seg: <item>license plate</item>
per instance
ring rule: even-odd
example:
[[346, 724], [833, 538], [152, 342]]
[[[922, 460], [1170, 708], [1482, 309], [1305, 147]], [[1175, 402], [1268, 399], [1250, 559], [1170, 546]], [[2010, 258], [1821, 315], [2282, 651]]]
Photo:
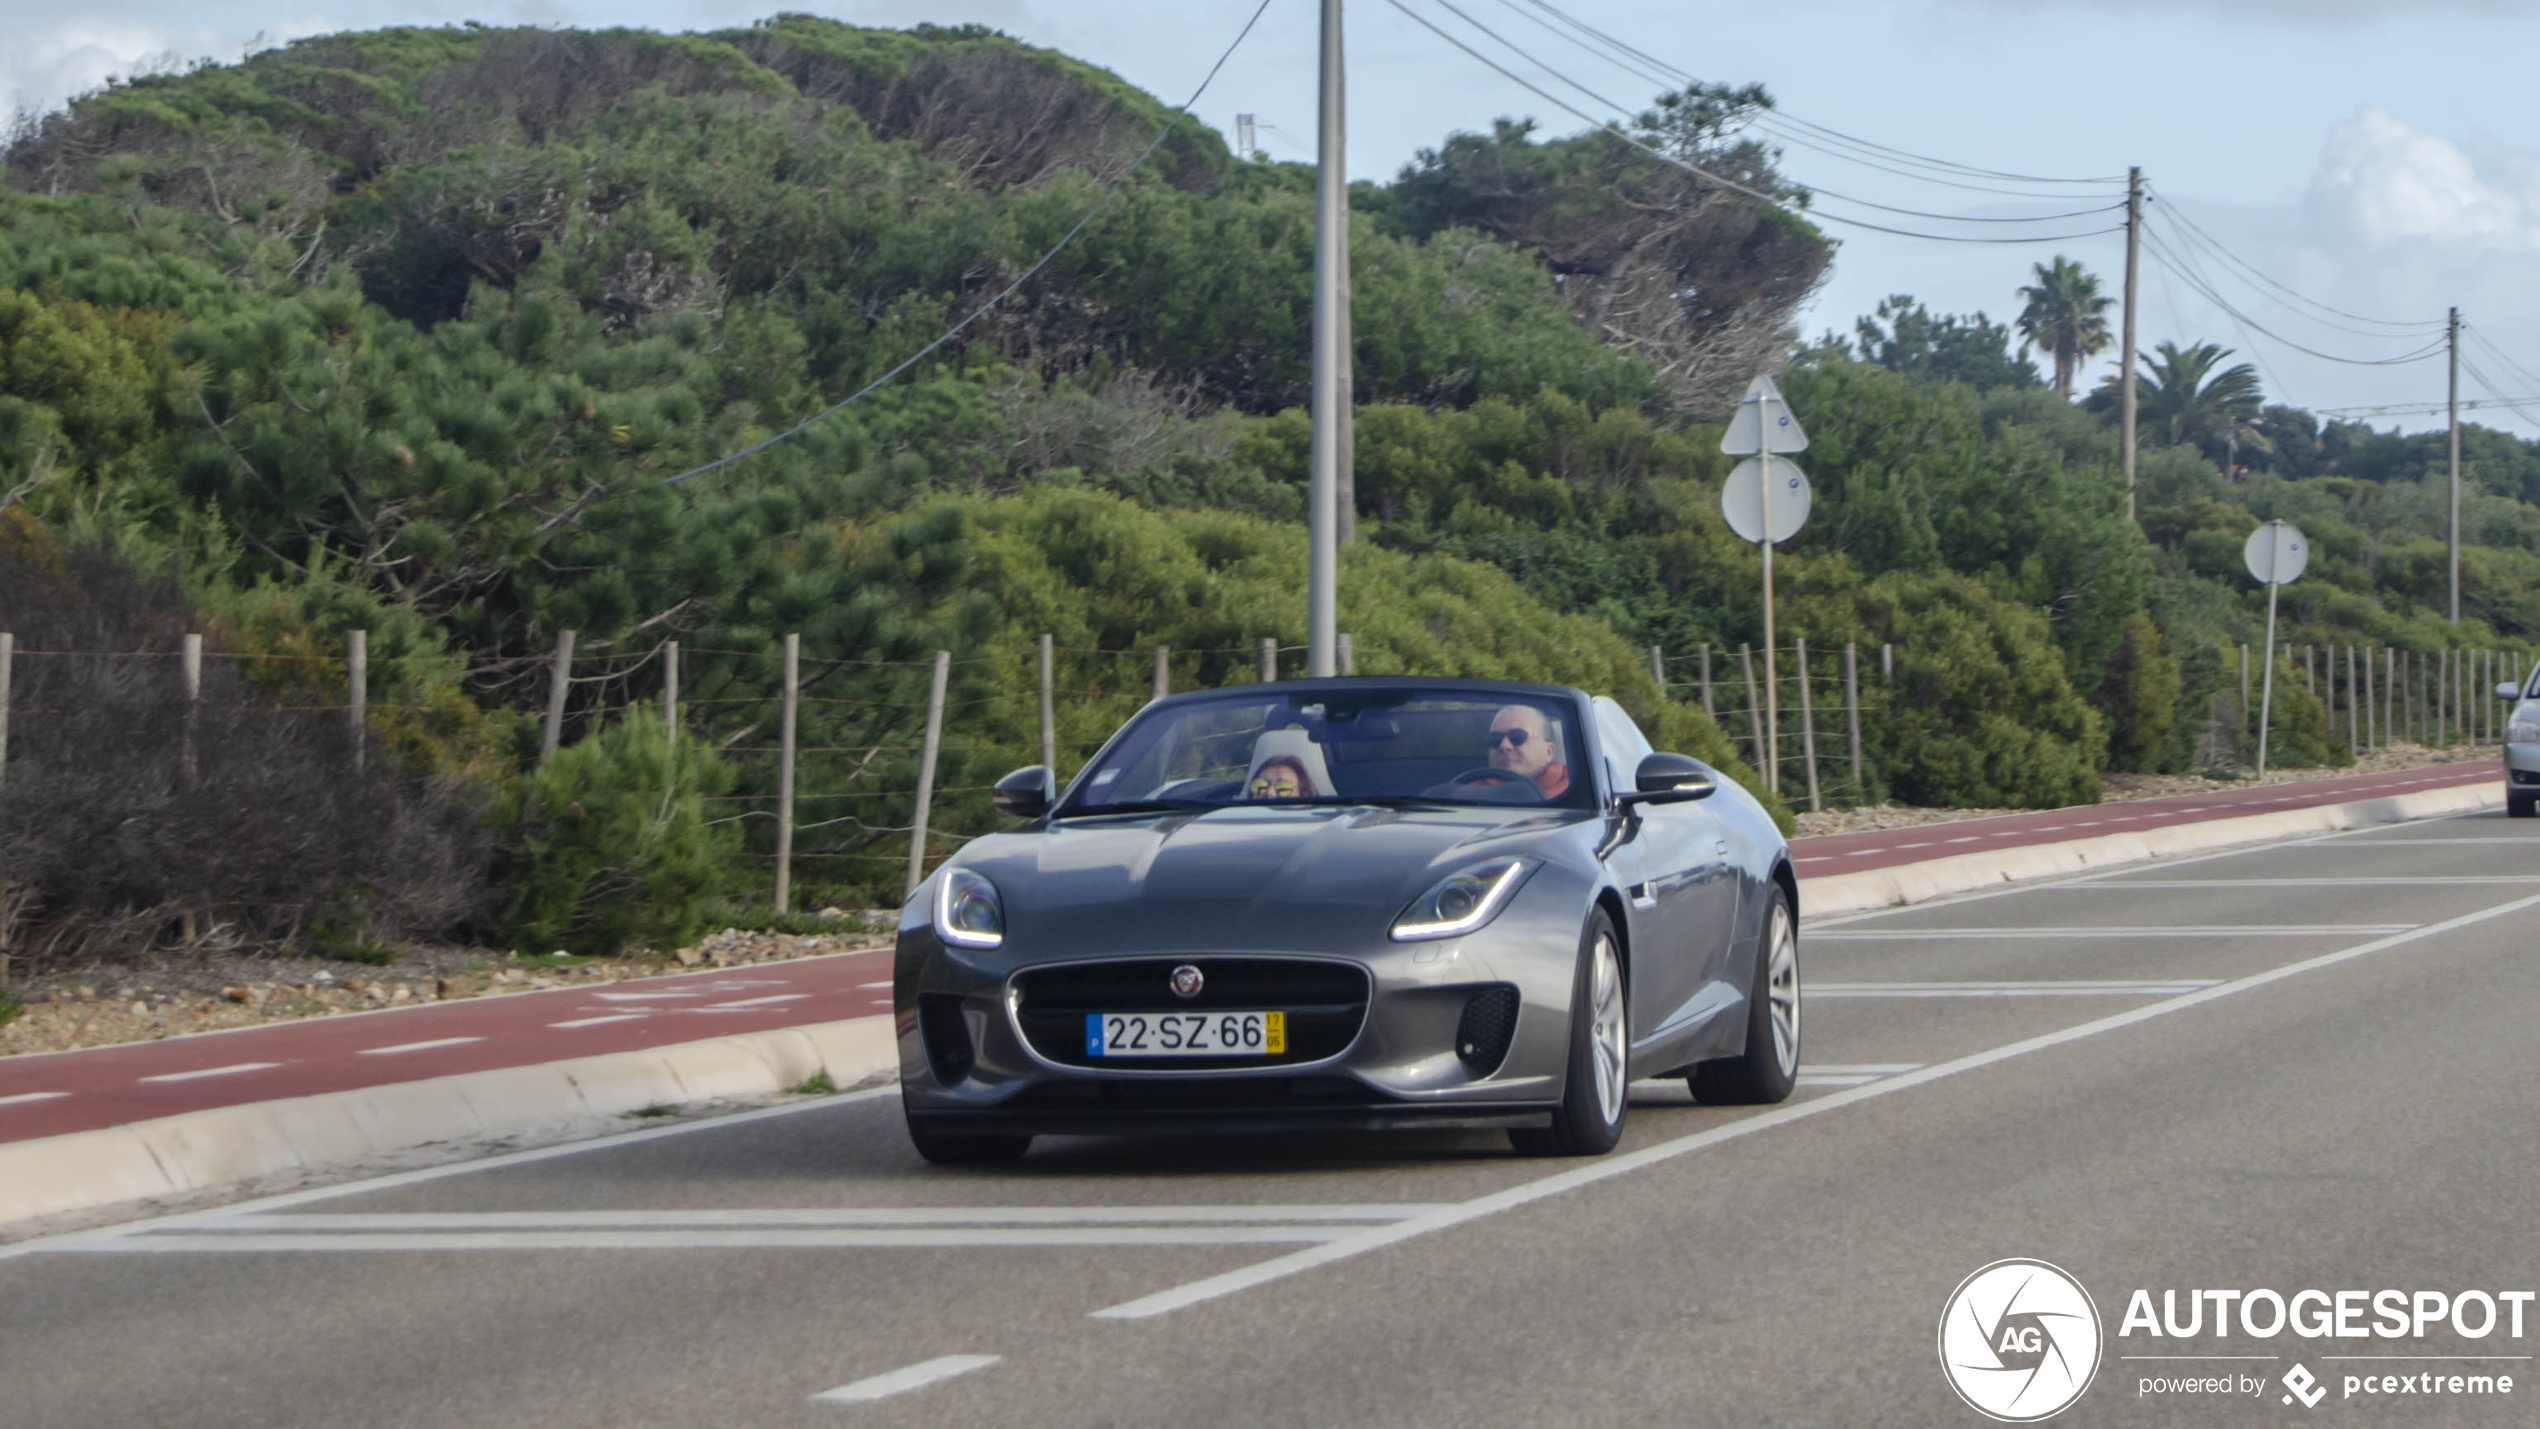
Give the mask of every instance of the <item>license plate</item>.
[[1216, 1011], [1181, 1013], [1091, 1013], [1085, 1019], [1086, 1052], [1089, 1057], [1142, 1057], [1283, 1055], [1285, 1051], [1285, 1014], [1281, 1011]]

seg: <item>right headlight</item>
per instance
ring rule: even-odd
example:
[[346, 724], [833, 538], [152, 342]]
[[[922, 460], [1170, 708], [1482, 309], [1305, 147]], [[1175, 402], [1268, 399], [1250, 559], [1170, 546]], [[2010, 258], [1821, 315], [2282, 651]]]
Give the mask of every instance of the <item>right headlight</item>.
[[1003, 928], [1001, 900], [993, 883], [983, 875], [966, 868], [953, 867], [939, 872], [932, 919], [936, 936], [947, 944], [969, 948], [995, 948], [1002, 944]]
[[1441, 880], [1403, 910], [1391, 928], [1391, 937], [1400, 942], [1460, 936], [1477, 930], [1495, 918], [1537, 862], [1521, 857], [1502, 857], [1473, 865]]
[[2540, 722], [2521, 720], [2514, 720], [2508, 724], [2507, 739], [2508, 743], [2540, 743]]

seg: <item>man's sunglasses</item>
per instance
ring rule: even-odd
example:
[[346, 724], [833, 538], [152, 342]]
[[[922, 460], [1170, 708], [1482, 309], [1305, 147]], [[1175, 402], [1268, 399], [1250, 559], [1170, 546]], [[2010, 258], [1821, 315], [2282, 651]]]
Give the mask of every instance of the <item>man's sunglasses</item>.
[[1522, 748], [1529, 740], [1529, 732], [1523, 729], [1516, 729], [1504, 731], [1492, 730], [1488, 736], [1489, 745], [1494, 749], [1504, 743], [1513, 748]]

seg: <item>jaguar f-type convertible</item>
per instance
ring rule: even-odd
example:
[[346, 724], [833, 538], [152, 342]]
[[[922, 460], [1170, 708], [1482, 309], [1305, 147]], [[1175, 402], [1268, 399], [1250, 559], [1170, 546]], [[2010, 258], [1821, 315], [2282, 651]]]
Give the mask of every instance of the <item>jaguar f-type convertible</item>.
[[1682, 1075], [1705, 1102], [1777, 1102], [1791, 1093], [1801, 1058], [1796, 885], [1785, 840], [1749, 794], [1694, 758], [1657, 751], [1616, 702], [1565, 687], [1465, 680], [1343, 678], [1206, 690], [1153, 701], [1121, 728], [1061, 792], [1049, 768], [1024, 768], [997, 784], [996, 806], [1023, 826], [974, 840], [919, 885], [899, 919], [894, 984], [904, 1112], [915, 1148], [933, 1162], [989, 1162], [1023, 1155], [1034, 1135], [1355, 1128], [1505, 1128], [1520, 1152], [1600, 1155], [1619, 1140], [1634, 1078]]

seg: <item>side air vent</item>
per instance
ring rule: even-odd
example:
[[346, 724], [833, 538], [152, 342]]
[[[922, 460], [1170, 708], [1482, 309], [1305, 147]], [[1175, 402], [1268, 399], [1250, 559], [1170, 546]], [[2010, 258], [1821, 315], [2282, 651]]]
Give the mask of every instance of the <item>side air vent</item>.
[[1513, 1038], [1519, 1002], [1517, 990], [1510, 985], [1496, 985], [1480, 991], [1468, 1001], [1458, 1028], [1456, 1048], [1460, 1060], [1473, 1076], [1488, 1076], [1497, 1069], [1506, 1056]]
[[961, 1010], [961, 997], [953, 994], [921, 994], [918, 999], [918, 1019], [921, 1036], [930, 1066], [939, 1082], [952, 1087], [966, 1079], [975, 1063], [975, 1050]]

